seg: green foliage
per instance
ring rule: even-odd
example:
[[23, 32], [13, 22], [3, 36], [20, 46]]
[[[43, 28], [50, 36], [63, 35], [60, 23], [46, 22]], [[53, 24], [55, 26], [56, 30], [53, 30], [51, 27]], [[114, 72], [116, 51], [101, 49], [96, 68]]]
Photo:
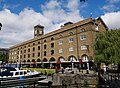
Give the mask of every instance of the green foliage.
[[120, 65], [120, 29], [116, 29], [118, 30], [114, 30], [102, 32], [96, 34], [96, 36], [94, 48], [94, 52], [95, 60], [99, 62], [112, 63], [119, 63]]
[[[50, 75], [55, 73], [55, 69], [49, 69], [37, 68], [27, 68], [28, 70], [35, 71], [33, 70], [43, 73], [41, 74], [45, 74], [45, 70], [47, 74]], [[27, 69], [25, 68], [20, 68], [23, 69]]]
[[0, 61], [6, 62], [6, 57], [7, 57], [5, 53], [1, 53], [0, 51]]

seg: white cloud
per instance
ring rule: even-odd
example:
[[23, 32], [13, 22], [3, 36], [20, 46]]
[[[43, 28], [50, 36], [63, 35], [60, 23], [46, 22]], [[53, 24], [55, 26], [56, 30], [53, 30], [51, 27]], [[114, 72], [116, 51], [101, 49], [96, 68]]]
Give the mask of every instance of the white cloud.
[[108, 2], [114, 4], [112, 3], [116, 3], [120, 2], [120, 0], [108, 0]]
[[116, 29], [120, 28], [120, 19], [119, 21], [120, 15], [120, 11], [118, 12], [113, 12], [104, 14], [106, 15], [101, 16], [104, 21], [109, 28], [111, 29], [115, 29], [118, 28]]
[[106, 12], [112, 12], [118, 9], [119, 9], [119, 8], [112, 4], [108, 4], [110, 5], [106, 5], [101, 8]]
[[101, 8], [103, 10], [104, 10], [105, 13], [116, 11], [120, 9], [116, 4], [118, 4], [120, 1], [120, 0], [106, 0], [107, 2], [108, 3]]
[[14, 44], [16, 44], [33, 38], [33, 27], [36, 25], [41, 23], [41, 25], [45, 25], [50, 23], [51, 22], [40, 13], [36, 13], [34, 10], [30, 9], [25, 9], [18, 14], [19, 15], [10, 12], [10, 10], [6, 9], [0, 12], [0, 19], [2, 20], [0, 20], [3, 25], [2, 30], [0, 32], [0, 47], [8, 47]]
[[[26, 8], [18, 14], [12, 13], [9, 9], [5, 9], [1, 11], [0, 12], [0, 22], [3, 24], [2, 31], [0, 31], [0, 47], [9, 47], [14, 45], [28, 40], [33, 38], [34, 36], [33, 27], [38, 24], [45, 26], [45, 33], [47, 33], [54, 30], [58, 29], [60, 26], [62, 24], [68, 21], [76, 22], [81, 20], [84, 18], [79, 15], [79, 9], [75, 6], [78, 4], [75, 1], [77, 1], [77, 0], [74, 1], [74, 2], [73, 5], [68, 2], [67, 1], [66, 6], [69, 6], [67, 7], [62, 8], [63, 4], [62, 3], [57, 1], [58, 0], [52, 0], [46, 3], [42, 6], [42, 13], [35, 12], [34, 10], [30, 8]], [[69, 12], [65, 12], [67, 11], [63, 8], [70, 9], [77, 9], [75, 10], [70, 10]], [[67, 8], [70, 6], [72, 6], [71, 8]]]
[[68, 8], [72, 11], [76, 10], [77, 8], [78, 10], [79, 4], [79, 0], [69, 0], [68, 5], [67, 3], [67, 8]]

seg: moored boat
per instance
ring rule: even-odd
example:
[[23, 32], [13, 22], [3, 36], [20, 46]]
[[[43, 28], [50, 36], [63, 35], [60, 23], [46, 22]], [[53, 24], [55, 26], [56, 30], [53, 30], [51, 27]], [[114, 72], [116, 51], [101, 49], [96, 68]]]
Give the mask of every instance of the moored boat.
[[20, 79], [31, 78], [36, 77], [40, 77], [41, 73], [36, 71], [32, 72], [29, 70], [21, 70], [10, 67], [4, 67], [0, 68], [0, 80], [7, 80]]

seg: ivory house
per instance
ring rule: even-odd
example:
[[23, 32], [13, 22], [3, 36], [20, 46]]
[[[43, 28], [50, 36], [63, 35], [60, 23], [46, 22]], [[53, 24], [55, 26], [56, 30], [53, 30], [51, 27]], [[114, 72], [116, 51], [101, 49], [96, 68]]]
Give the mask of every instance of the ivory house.
[[101, 18], [102, 17], [99, 17], [95, 19], [91, 18], [88, 18], [79, 22], [76, 23], [68, 22], [61, 26], [61, 28], [59, 29], [46, 34], [44, 34], [44, 26], [38, 25], [34, 26], [34, 38], [32, 39], [21, 43], [13, 46], [9, 48], [9, 63], [15, 63], [20, 62], [22, 66], [23, 65], [27, 65], [29, 67], [43, 67], [45, 68], [58, 66], [59, 67], [79, 67], [80, 64], [82, 64], [84, 69], [85, 68], [87, 67], [87, 63], [91, 63], [89, 65], [89, 67], [91, 67], [93, 62], [94, 62], [93, 50], [93, 46], [95, 41], [95, 34], [99, 32], [108, 30], [107, 26], [106, 25]]

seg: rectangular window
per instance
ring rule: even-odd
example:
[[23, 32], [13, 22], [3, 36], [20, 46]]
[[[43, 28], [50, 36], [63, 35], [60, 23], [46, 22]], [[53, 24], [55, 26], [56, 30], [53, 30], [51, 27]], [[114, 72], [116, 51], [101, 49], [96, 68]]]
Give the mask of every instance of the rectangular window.
[[33, 51], [35, 51], [35, 47], [33, 47]]
[[19, 75], [19, 72], [16, 72], [15, 75]]
[[28, 54], [28, 58], [30, 58], [30, 54]]
[[38, 50], [40, 50], [40, 46], [38, 46]]
[[63, 41], [61, 40], [59, 40], [59, 45], [62, 45], [63, 43]]
[[55, 47], [54, 46], [54, 43], [51, 43], [51, 48]]
[[24, 53], [26, 53], [26, 50], [24, 50]]
[[35, 57], [35, 53], [33, 53], [33, 57]]
[[61, 49], [59, 49], [59, 53], [62, 53], [64, 51]]
[[44, 46], [44, 49], [48, 48], [47, 47], [46, 43]]
[[69, 43], [73, 42], [73, 38], [69, 38]]
[[20, 72], [20, 75], [23, 75], [23, 72]]
[[81, 48], [81, 50], [87, 50], [88, 48], [88, 46], [86, 45], [82, 45]]
[[40, 56], [40, 52], [38, 52], [38, 58]]
[[28, 52], [30, 52], [30, 49], [28, 49]]
[[69, 51], [74, 51], [74, 49], [75, 48], [71, 47], [70, 46]]
[[55, 54], [54, 53], [54, 50], [51, 50], [51, 55]]
[[46, 56], [46, 51], [44, 51], [44, 56]]
[[26, 55], [24, 55], [24, 58], [26, 58]]
[[86, 40], [86, 35], [81, 35], [80, 38], [80, 40]]
[[20, 58], [22, 58], [22, 55], [20, 55]]

